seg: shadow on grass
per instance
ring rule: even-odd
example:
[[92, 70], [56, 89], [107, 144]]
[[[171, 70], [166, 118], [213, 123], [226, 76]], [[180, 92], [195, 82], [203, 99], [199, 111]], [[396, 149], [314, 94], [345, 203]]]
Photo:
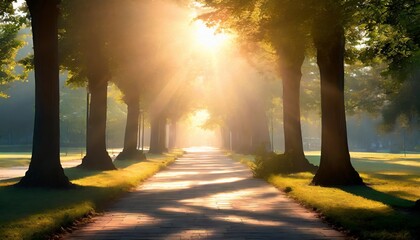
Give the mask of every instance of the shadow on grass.
[[419, 231], [420, 219], [417, 214], [408, 214], [404, 212], [394, 211], [390, 210], [390, 211], [378, 209], [375, 210], [366, 208], [343, 208], [339, 209], [334, 209], [334, 213], [330, 213], [326, 218], [327, 221], [333, 224], [337, 224], [343, 226], [350, 231], [351, 235], [354, 235], [361, 239], [419, 239], [420, 235]]
[[163, 166], [171, 160], [167, 158], [165, 163], [164, 158], [158, 162], [152, 161], [122, 161], [115, 165], [121, 170], [111, 171], [93, 171], [82, 169], [75, 167], [65, 169], [65, 173], [71, 181], [82, 185], [77, 185], [73, 188], [69, 189], [22, 188], [14, 187], [14, 184], [18, 182], [20, 178], [9, 179], [0, 181], [0, 239], [46, 239], [50, 233], [56, 232], [63, 226], [68, 226], [75, 220], [87, 215], [92, 212], [97, 210], [101, 211], [116, 199], [120, 197], [130, 189], [136, 186], [142, 181], [151, 176]]
[[[113, 211], [130, 216], [141, 216], [152, 221], [144, 220], [142, 224], [137, 222], [134, 228], [132, 224], [122, 224], [105, 228], [95, 233], [95, 237], [103, 239], [107, 238], [114, 239], [121, 238], [121, 233], [131, 236], [139, 236], [162, 239], [186, 237], [189, 232], [193, 231], [207, 239], [253, 238], [258, 239], [287, 239], [293, 237], [300, 239], [327, 238], [311, 235], [310, 230], [314, 224], [311, 220], [303, 219], [287, 205], [279, 211], [277, 207], [283, 204], [277, 198], [278, 192], [257, 191], [266, 184], [261, 180], [250, 178], [247, 171], [239, 165], [231, 165], [222, 160], [218, 161], [213, 161], [201, 158], [197, 165], [192, 158], [184, 157], [158, 181], [162, 186], [151, 185], [152, 187], [131, 193], [131, 196], [124, 205], [114, 206]], [[394, 239], [399, 236], [404, 236], [399, 239], [417, 239], [418, 235], [416, 231], [419, 221], [415, 216], [398, 212], [388, 208], [375, 209], [363, 208], [336, 208], [329, 212], [333, 223], [340, 223], [349, 228], [362, 239]], [[291, 178], [306, 180], [312, 176], [308, 173], [290, 175]], [[371, 193], [369, 189], [350, 189], [351, 193], [361, 191], [359, 194]], [[226, 181], [233, 178], [235, 181]], [[392, 238], [388, 236], [397, 236]]]
[[341, 190], [345, 191], [354, 195], [360, 196], [374, 201], [380, 202], [393, 208], [398, 210], [399, 209], [408, 209], [414, 206], [414, 201], [412, 201], [405, 199], [400, 198], [393, 195], [378, 191], [368, 186], [348, 186], [344, 187], [340, 187]]
[[[382, 160], [381, 161], [382, 157], [375, 160], [375, 157], [364, 158], [362, 157], [351, 157], [351, 161], [356, 170], [366, 172], [390, 171], [393, 172], [407, 172], [416, 175], [420, 174], [420, 167], [414, 164], [420, 160], [417, 159], [405, 159], [405, 158], [390, 160]], [[320, 155], [306, 155], [306, 157], [309, 161], [311, 163], [319, 166], [320, 160]], [[409, 163], [414, 163], [410, 165]]]
[[148, 160], [139, 161], [123, 160], [118, 160], [120, 161], [115, 161], [113, 162], [115, 166], [119, 169], [128, 167], [141, 162], [147, 162]]
[[[76, 185], [75, 189], [54, 189], [32, 188], [19, 188], [14, 186], [22, 177], [18, 177], [16, 178], [1, 180], [0, 183], [4, 186], [0, 186], [0, 223], [5, 221], [9, 222], [23, 218], [31, 215], [44, 213], [53, 209], [64, 208], [75, 206], [84, 202], [94, 203], [103, 202], [101, 199], [109, 198], [109, 194], [117, 196], [123, 191], [117, 187], [97, 187]], [[102, 173], [102, 171], [95, 171], [82, 169], [77, 167], [67, 168], [64, 170], [67, 177], [72, 181], [94, 176]], [[117, 164], [119, 168], [125, 168], [140, 162], [136, 161], [125, 161]]]
[[[105, 171], [93, 170], [89, 170], [81, 168], [77, 166], [75, 167], [69, 168], [65, 168], [64, 170], [67, 177], [72, 181], [96, 175], [101, 173]], [[117, 161], [119, 162], [114, 161], [114, 165], [119, 169], [123, 169], [131, 166], [138, 163], [143, 162], [141, 161]]]
[[62, 209], [66, 208], [70, 209], [75, 208], [78, 204], [87, 203], [92, 204], [106, 197], [110, 193], [115, 192], [116, 195], [118, 191], [115, 189], [109, 188], [77, 186], [76, 188], [63, 190], [35, 188], [19, 188], [12, 185], [0, 187], [0, 205], [2, 206], [0, 209], [0, 223], [5, 222], [10, 222], [23, 219], [29, 216], [48, 213], [54, 214], [57, 209]]

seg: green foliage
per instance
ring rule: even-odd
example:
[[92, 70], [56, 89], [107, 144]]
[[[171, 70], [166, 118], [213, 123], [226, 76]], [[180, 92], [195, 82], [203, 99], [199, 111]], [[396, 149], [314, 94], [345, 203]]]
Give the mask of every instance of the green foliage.
[[346, 113], [351, 115], [366, 112], [372, 114], [376, 114], [380, 113], [386, 100], [386, 95], [384, 89], [384, 85], [387, 79], [381, 74], [386, 66], [378, 64], [370, 66], [367, 66], [359, 61], [345, 67], [346, 75], [346, 84], [345, 89], [346, 99]]
[[14, 10], [13, 5], [12, 3], [16, 0], [4, 0], [0, 1], [0, 22], [4, 22], [9, 20], [14, 14]]
[[26, 76], [25, 72], [19, 72], [17, 68], [20, 64], [16, 59], [16, 56], [19, 50], [24, 44], [22, 40], [18, 38], [18, 34], [24, 22], [23, 17], [15, 15], [15, 12], [12, 5], [12, 1], [9, 0], [5, 1], [1, 1], [0, 6], [0, 75], [0, 97], [7, 97], [7, 94], [3, 91], [8, 88], [8, 83], [15, 80], [23, 80]]
[[[408, 115], [413, 125], [420, 111], [419, 101], [416, 93], [420, 90], [418, 84], [420, 75], [417, 69], [420, 64], [419, 56], [420, 30], [420, 4], [415, 0], [363, 0], [337, 1], [325, 0], [316, 2], [311, 0], [295, 2], [288, 1], [258, 0], [234, 1], [202, 0], [202, 2], [214, 10], [200, 16], [210, 24], [237, 32], [243, 42], [246, 51], [251, 51], [255, 56], [260, 54], [261, 43], [267, 44], [273, 50], [272, 54], [277, 55], [280, 66], [285, 64], [282, 60], [282, 44], [289, 47], [300, 41], [304, 41], [308, 56], [315, 54], [311, 48], [311, 38], [328, 39], [328, 35], [325, 27], [335, 23], [345, 27], [346, 45], [346, 78], [346, 108], [349, 113], [353, 114], [365, 111], [372, 113], [383, 111], [384, 122], [390, 130], [400, 115]], [[318, 107], [313, 82], [303, 83], [303, 107], [309, 106], [310, 110]]]
[[363, 44], [367, 47], [362, 48], [360, 52], [360, 57], [362, 61], [369, 63], [382, 61], [387, 64], [387, 68], [382, 72], [388, 77], [383, 80], [382, 88], [386, 94], [386, 99], [389, 104], [385, 107], [383, 112], [384, 124], [386, 129], [392, 129], [400, 115], [404, 115], [411, 119], [420, 112], [420, 108], [417, 97], [419, 88], [418, 84], [420, 77], [418, 70], [420, 62], [420, 6], [416, 0], [392, 0], [388, 1], [376, 0], [365, 1], [361, 14], [363, 24], [361, 26], [364, 33], [364, 40]]
[[270, 176], [271, 174], [275, 174], [279, 173], [282, 168], [284, 168], [284, 162], [286, 161], [279, 161], [275, 158], [276, 154], [274, 153], [267, 153], [263, 155], [257, 155], [255, 158], [254, 164], [251, 168], [254, 177], [259, 178], [266, 178]]
[[[277, 154], [273, 152], [264, 153], [260, 153], [255, 156], [254, 164], [251, 167], [252, 172], [254, 177], [266, 179], [272, 175], [283, 174], [287, 174], [296, 172], [296, 165], [295, 167], [296, 157], [291, 154]], [[313, 169], [308, 169], [308, 171], [314, 171], [318, 168], [313, 165]]]
[[[107, 40], [104, 34], [105, 33], [103, 24], [97, 24], [101, 19], [109, 16], [106, 14], [100, 14], [107, 5], [108, 1], [104, 4], [100, 4], [95, 1], [72, 1], [66, 0], [61, 2], [61, 14], [59, 20], [59, 53], [60, 67], [69, 72], [69, 78], [67, 84], [78, 87], [82, 87], [87, 85], [87, 68], [89, 61], [88, 57], [93, 55], [97, 57], [95, 61], [103, 63], [107, 61], [103, 56], [102, 52]], [[97, 5], [97, 9], [90, 11], [96, 3]], [[104, 76], [107, 76], [104, 70]], [[94, 32], [90, 31], [94, 28]], [[97, 26], [93, 27], [94, 23]], [[102, 18], [98, 19], [100, 15]]]

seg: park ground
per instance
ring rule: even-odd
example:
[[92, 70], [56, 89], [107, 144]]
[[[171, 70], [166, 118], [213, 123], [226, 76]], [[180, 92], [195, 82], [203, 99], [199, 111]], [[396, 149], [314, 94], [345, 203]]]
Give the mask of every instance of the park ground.
[[[326, 188], [310, 185], [313, 174], [307, 173], [273, 176], [266, 180], [307, 207], [319, 212], [321, 217], [340, 230], [345, 231], [350, 235], [364, 239], [414, 239], [419, 237], [420, 221], [419, 213], [411, 210], [414, 202], [420, 198], [420, 154], [361, 153], [363, 152], [351, 153], [353, 165], [361, 174], [367, 186], [361, 187]], [[79, 186], [75, 189], [64, 191], [18, 189], [11, 187], [19, 178], [0, 180], [0, 239], [27, 239], [43, 237], [56, 232], [63, 226], [70, 228], [75, 220], [93, 213], [102, 211], [108, 204], [132, 189], [159, 170], [174, 161], [179, 152], [168, 155], [150, 155], [147, 162], [125, 162], [117, 163], [119, 170], [107, 172], [84, 171], [73, 168], [66, 169], [66, 175]], [[2, 153], [0, 157], [0, 167], [7, 168], [28, 165], [30, 153]], [[75, 150], [62, 153], [63, 161], [72, 161], [80, 158], [80, 152]], [[253, 156], [231, 155], [235, 159], [239, 160], [252, 166]], [[306, 152], [307, 158], [316, 165], [319, 161], [319, 152]]]
[[[420, 197], [420, 154], [357, 152], [351, 152], [352, 164], [361, 175], [367, 186], [357, 186], [333, 188], [314, 186], [309, 185], [314, 175], [310, 173], [304, 173], [272, 176], [267, 178], [266, 180], [304, 205], [317, 211], [326, 221], [347, 232], [352, 236], [363, 239], [420, 239], [420, 212], [411, 210], [415, 203]], [[306, 152], [307, 159], [312, 163], [318, 165], [320, 152]], [[253, 156], [233, 155], [234, 158], [250, 166], [253, 164]]]

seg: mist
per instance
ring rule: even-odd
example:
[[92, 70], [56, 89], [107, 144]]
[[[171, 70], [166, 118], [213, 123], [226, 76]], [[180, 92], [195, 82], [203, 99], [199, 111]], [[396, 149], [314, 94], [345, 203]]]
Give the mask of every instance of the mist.
[[[216, 26], [208, 26], [196, 17], [207, 10], [198, 5], [182, 1], [107, 1], [96, 10], [104, 16], [97, 16], [95, 21], [86, 20], [92, 17], [82, 4], [76, 8], [78, 1], [66, 1], [64, 8], [73, 12], [63, 17], [62, 24], [73, 26], [67, 31], [83, 38], [93, 38], [89, 31], [97, 25], [99, 35], [90, 40], [97, 44], [106, 46], [100, 53], [106, 61], [112, 85], [109, 89], [108, 108], [107, 143], [110, 148], [122, 147], [126, 111], [125, 100], [134, 94], [140, 95], [141, 109], [145, 118], [145, 143], [140, 143], [148, 149], [150, 138], [150, 122], [154, 116], [163, 115], [167, 123], [166, 145], [173, 147], [183, 147], [207, 145], [232, 149], [232, 140], [237, 132], [243, 132], [247, 142], [271, 142], [273, 151], [280, 152], [284, 150], [281, 78], [278, 73], [276, 61], [257, 46], [252, 46], [237, 37], [235, 33]], [[349, 145], [352, 151], [415, 151], [419, 145], [417, 133], [397, 127], [394, 132], [386, 133], [380, 130], [381, 118], [378, 114], [362, 112], [348, 116]], [[0, 111], [2, 115], [0, 127], [0, 143], [4, 145], [15, 144], [30, 145], [32, 141], [33, 113], [33, 75], [29, 74], [27, 82], [14, 82], [8, 91], [10, 98], [0, 100]], [[63, 68], [61, 79], [61, 144], [66, 147], [81, 147], [85, 145], [86, 93], [85, 87], [78, 87], [76, 75]], [[307, 60], [304, 67], [301, 97], [303, 146], [308, 151], [318, 151], [320, 147], [320, 136], [319, 93], [319, 76], [311, 61]], [[31, 53], [31, 38], [26, 36], [27, 45], [20, 51], [19, 59]], [[76, 52], [78, 46], [68, 45], [62, 40], [63, 53]], [[81, 55], [80, 62], [85, 62], [87, 58]], [[248, 51], [250, 47], [255, 50], [253, 55]], [[255, 131], [262, 132], [261, 136], [256, 136]], [[175, 128], [176, 136], [170, 136]], [[122, 11], [116, 11], [117, 6]]]

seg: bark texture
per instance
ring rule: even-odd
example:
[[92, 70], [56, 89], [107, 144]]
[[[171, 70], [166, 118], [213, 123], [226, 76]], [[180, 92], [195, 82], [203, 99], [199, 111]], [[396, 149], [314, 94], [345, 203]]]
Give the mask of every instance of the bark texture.
[[57, 21], [59, 0], [26, 0], [31, 16], [31, 21], [33, 37], [35, 72], [35, 115], [32, 156], [28, 171], [18, 184], [18, 186], [31, 187], [42, 187], [65, 188], [71, 186], [71, 184], [65, 175], [60, 162], [60, 144], [59, 121], [59, 83], [58, 50]]
[[164, 116], [160, 115], [154, 115], [156, 116], [152, 117], [151, 123], [151, 127], [150, 146], [149, 153], [160, 154], [166, 151], [166, 119]]
[[139, 117], [140, 111], [139, 96], [135, 95], [130, 97], [126, 96], [125, 100], [127, 105], [127, 116], [124, 141], [124, 146], [122, 152], [117, 156], [116, 160], [145, 160], [146, 157], [143, 151], [137, 149], [138, 144], [139, 124]]
[[252, 127], [251, 144], [251, 152], [254, 154], [261, 151], [269, 151], [271, 148], [271, 144], [269, 128], [269, 123], [265, 109], [263, 104], [260, 100], [256, 100], [254, 109], [253, 113], [256, 115], [249, 118], [252, 119], [252, 124], [251, 129]]
[[[87, 151], [86, 155], [82, 160], [81, 168], [96, 170], [112, 170], [116, 169], [106, 149], [106, 130], [107, 108], [107, 87], [108, 83], [107, 78], [106, 71], [102, 71], [103, 67], [97, 57], [95, 61], [93, 57], [89, 62], [88, 71], [88, 78], [89, 90], [91, 94], [91, 99], [89, 111], [88, 127], [87, 146]], [[98, 51], [97, 49], [92, 49], [92, 54]]]
[[343, 26], [337, 25], [335, 26], [329, 26], [329, 33], [314, 34], [314, 40], [317, 51], [317, 62], [320, 70], [321, 80], [321, 100], [322, 122], [322, 136], [321, 157], [319, 169], [313, 179], [312, 183], [316, 185], [326, 186], [343, 185], [359, 185], [364, 183], [351, 164], [348, 146], [344, 98], [344, 62], [345, 42]]
[[282, 78], [283, 90], [283, 119], [285, 150], [283, 158], [288, 160], [290, 164], [290, 169], [287, 169], [291, 172], [314, 171], [314, 166], [305, 158], [304, 154], [302, 138], [301, 125], [300, 102], [300, 85], [302, 74], [301, 69], [304, 59], [304, 55], [305, 47], [303, 43], [304, 42], [297, 41], [293, 42], [282, 43], [277, 49], [279, 56], [282, 62], [280, 64], [280, 73]]

